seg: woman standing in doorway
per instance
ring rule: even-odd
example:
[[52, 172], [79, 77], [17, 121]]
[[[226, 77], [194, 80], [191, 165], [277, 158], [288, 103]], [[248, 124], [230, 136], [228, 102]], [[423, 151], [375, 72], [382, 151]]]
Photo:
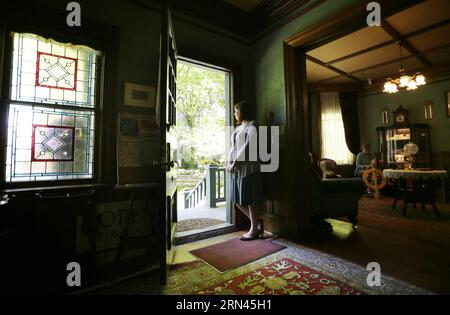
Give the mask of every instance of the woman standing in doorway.
[[246, 241], [252, 240], [258, 238], [263, 238], [264, 232], [263, 221], [259, 219], [259, 211], [258, 206], [262, 200], [262, 189], [260, 167], [258, 156], [258, 146], [257, 123], [252, 118], [251, 109], [247, 102], [243, 101], [238, 103], [234, 106], [234, 115], [236, 120], [239, 125], [232, 134], [231, 141], [231, 149], [229, 155], [229, 164], [227, 169], [231, 174], [231, 202], [236, 204], [239, 209], [249, 218], [251, 223], [250, 230], [239, 239]]

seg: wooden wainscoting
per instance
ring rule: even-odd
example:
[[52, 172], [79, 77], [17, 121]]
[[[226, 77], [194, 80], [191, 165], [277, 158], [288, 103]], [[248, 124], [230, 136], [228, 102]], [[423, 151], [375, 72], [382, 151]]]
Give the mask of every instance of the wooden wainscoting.
[[432, 155], [432, 168], [435, 169], [444, 169], [448, 171], [449, 176], [446, 181], [446, 192], [445, 194], [447, 203], [449, 203], [450, 201], [450, 152], [433, 152]]
[[450, 152], [433, 152], [432, 155], [432, 167], [436, 169], [450, 169]]
[[286, 156], [284, 150], [280, 150], [280, 164], [278, 170], [272, 173], [262, 173], [263, 179], [263, 186], [264, 202], [261, 208], [261, 217], [264, 221], [264, 229], [274, 234], [285, 236], [286, 226], [287, 222], [286, 209], [286, 190], [289, 183], [285, 177]]

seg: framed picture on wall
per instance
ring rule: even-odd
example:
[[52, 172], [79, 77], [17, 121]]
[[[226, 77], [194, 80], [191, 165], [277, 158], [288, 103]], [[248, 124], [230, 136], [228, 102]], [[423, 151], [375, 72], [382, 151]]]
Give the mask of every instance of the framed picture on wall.
[[155, 87], [151, 86], [135, 84], [126, 82], [125, 84], [124, 95], [124, 105], [129, 106], [151, 108], [155, 108]]
[[450, 90], [446, 92], [446, 117], [449, 118], [450, 118]]

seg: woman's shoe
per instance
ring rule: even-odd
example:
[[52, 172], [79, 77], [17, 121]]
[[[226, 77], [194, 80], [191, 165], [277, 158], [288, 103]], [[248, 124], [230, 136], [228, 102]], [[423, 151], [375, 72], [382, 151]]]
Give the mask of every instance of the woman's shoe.
[[263, 239], [264, 237], [264, 227], [263, 220], [261, 219], [259, 220], [258, 229], [258, 238]]
[[241, 236], [240, 239], [242, 241], [249, 241], [254, 240], [258, 238], [257, 236], [253, 237], [254, 236]]

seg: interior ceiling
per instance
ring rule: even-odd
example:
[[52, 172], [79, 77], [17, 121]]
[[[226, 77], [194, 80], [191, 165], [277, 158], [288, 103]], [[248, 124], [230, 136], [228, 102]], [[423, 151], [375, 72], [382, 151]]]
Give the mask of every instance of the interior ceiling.
[[381, 27], [367, 27], [307, 52], [307, 77], [308, 83], [317, 86], [338, 83], [358, 83], [367, 85], [368, 79], [373, 83], [383, 83], [387, 77], [397, 78], [400, 65], [400, 41], [402, 45], [403, 64], [407, 73], [411, 75], [418, 71], [422, 71], [427, 77], [427, 70], [443, 68], [450, 68], [450, 0], [428, 0], [398, 13], [383, 20]]
[[265, 0], [225, 0], [225, 2], [226, 2], [237, 7], [242, 10], [249, 12], [251, 11], [264, 1]]
[[[169, 0], [170, 8], [173, 15], [179, 18], [187, 18], [193, 20], [197, 23], [200, 22], [204, 25], [214, 27], [214, 29], [224, 31], [244, 42], [253, 42], [265, 32], [275, 27], [278, 27], [289, 21], [292, 17], [298, 18], [316, 7], [326, 0]], [[151, 2], [157, 5], [161, 5], [164, 0], [123, 0], [133, 2]]]

